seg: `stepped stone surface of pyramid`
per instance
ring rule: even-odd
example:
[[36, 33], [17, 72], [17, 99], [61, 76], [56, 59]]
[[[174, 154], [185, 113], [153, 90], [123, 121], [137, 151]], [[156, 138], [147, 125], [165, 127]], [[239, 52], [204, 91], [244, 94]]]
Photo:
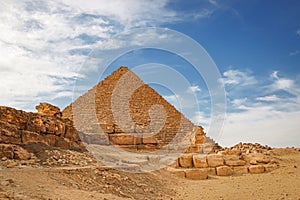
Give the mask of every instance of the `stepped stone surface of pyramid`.
[[[64, 109], [62, 113], [64, 117], [74, 120], [77, 130], [82, 133], [83, 142], [88, 143], [113, 145], [132, 150], [154, 150], [165, 146], [175, 139], [176, 134], [183, 137], [188, 133], [192, 133], [196, 126], [186, 118], [153, 89], [146, 84], [135, 74], [126, 67], [121, 67], [101, 82]], [[205, 135], [202, 129], [198, 129], [197, 138], [203, 143], [205, 139]], [[195, 136], [189, 137], [194, 144]]]

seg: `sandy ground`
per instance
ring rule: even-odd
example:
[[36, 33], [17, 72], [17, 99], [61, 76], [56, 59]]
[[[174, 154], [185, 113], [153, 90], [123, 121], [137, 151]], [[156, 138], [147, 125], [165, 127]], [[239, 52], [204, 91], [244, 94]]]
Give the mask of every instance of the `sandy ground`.
[[29, 167], [8, 169], [4, 168], [0, 169], [0, 199], [68, 199], [72, 200], [99, 199], [177, 199], [261, 199], [285, 199], [300, 200], [300, 151], [295, 149], [273, 149], [274, 154], [280, 161], [280, 167], [272, 172], [261, 174], [248, 174], [241, 176], [219, 177], [211, 177], [207, 180], [190, 180], [177, 178], [164, 171], [145, 174], [132, 174], [118, 171], [113, 169], [89, 167], [81, 168], [35, 168]]
[[178, 195], [175, 199], [248, 199], [291, 199], [293, 200], [300, 199], [300, 152], [292, 149], [276, 149], [274, 152], [280, 160], [280, 168], [268, 173], [258, 174], [247, 174], [242, 176], [220, 177], [216, 177], [203, 181], [199, 181], [183, 180], [179, 187], [176, 188]]

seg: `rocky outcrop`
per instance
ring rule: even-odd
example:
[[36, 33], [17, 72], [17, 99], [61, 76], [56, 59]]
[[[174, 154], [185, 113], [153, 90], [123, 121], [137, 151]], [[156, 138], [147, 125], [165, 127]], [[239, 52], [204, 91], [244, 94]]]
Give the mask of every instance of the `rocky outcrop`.
[[36, 108], [39, 114], [51, 116], [60, 117], [62, 116], [62, 113], [60, 112], [60, 108], [59, 108], [56, 106], [54, 106], [48, 103], [40, 103], [40, 104], [36, 106]]
[[[13, 145], [12, 148], [17, 147], [14, 145], [24, 145], [32, 143], [41, 143], [51, 147], [70, 148], [82, 147], [82, 142], [81, 142], [76, 130], [73, 125], [73, 122], [67, 119], [60, 118], [60, 112], [58, 108], [50, 105], [51, 104], [40, 104], [37, 108], [39, 113], [32, 113], [1, 106], [0, 109], [0, 143], [4, 149], [7, 149], [4, 144]], [[14, 157], [18, 154], [17, 152], [22, 150], [15, 149], [11, 152], [14, 152]], [[2, 149], [2, 157], [4, 151]]]

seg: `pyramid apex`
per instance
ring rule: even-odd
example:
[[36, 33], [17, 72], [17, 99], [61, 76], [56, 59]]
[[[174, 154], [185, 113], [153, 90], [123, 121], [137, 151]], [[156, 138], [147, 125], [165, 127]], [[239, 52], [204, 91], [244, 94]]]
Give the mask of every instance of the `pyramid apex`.
[[121, 66], [115, 71], [130, 71], [128, 67], [126, 66]]

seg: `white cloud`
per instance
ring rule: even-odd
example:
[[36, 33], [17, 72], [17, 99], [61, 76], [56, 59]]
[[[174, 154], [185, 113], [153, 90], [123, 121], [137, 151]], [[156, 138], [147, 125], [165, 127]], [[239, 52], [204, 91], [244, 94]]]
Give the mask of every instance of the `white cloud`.
[[199, 86], [197, 84], [196, 86], [192, 86], [188, 87], [187, 92], [190, 93], [194, 93], [202, 91], [201, 90]]
[[280, 78], [278, 76], [278, 71], [274, 71], [271, 73], [271, 77], [276, 79]]
[[272, 87], [275, 90], [286, 90], [291, 89], [294, 85], [294, 81], [290, 79], [284, 78], [280, 78], [278, 75], [279, 72], [277, 71], [273, 71], [275, 72], [272, 72], [271, 76], [274, 80], [274, 84], [273, 82]]
[[227, 146], [231, 146], [242, 141], [243, 142], [257, 142], [263, 144], [267, 144], [274, 147], [300, 146], [300, 141], [295, 138], [299, 138], [298, 131], [300, 127], [299, 123], [300, 119], [300, 111], [296, 110], [291, 112], [279, 111], [276, 110], [275, 107], [267, 106], [259, 106], [255, 107], [252, 107], [247, 110], [243, 112], [237, 113], [228, 113], [226, 123], [223, 129], [222, 136], [218, 142], [222, 145]]
[[216, 6], [217, 5], [218, 5], [217, 1], [215, 0], [208, 0], [209, 2], [210, 3]]
[[93, 1], [79, 0], [74, 1], [72, 0], [62, 0], [62, 2], [71, 7], [76, 9], [80, 8], [84, 12], [90, 13], [98, 15], [103, 15], [111, 18], [119, 22], [123, 25], [129, 28], [133, 26], [158, 25], [156, 23], [163, 23], [169, 21], [173, 21], [177, 14], [173, 11], [165, 8], [168, 2], [167, 0], [155, 0], [151, 2], [144, 0], [116, 0], [112, 1], [100, 0]]
[[[133, 27], [139, 27], [149, 25], [158, 25], [176, 20], [176, 12], [166, 8], [168, 1], [151, 1], [127, 0], [107, 1], [101, 0], [89, 1], [53, 0], [49, 1], [37, 0], [5, 0], [0, 2], [0, 69], [1, 77], [0, 84], [1, 96], [0, 105], [6, 105], [28, 110], [34, 110], [34, 105], [41, 101], [50, 101], [56, 98], [67, 96], [71, 96], [73, 80], [81, 75], [77, 73], [86, 58], [88, 53], [94, 48], [100, 45], [114, 34]], [[95, 70], [93, 66], [90, 66], [90, 70]]]
[[300, 37], [300, 29], [299, 29], [296, 31], [297, 35], [299, 35]]
[[163, 96], [163, 98], [169, 102], [171, 104], [175, 106], [178, 110], [182, 110], [182, 106], [181, 104], [183, 100], [181, 96], [179, 95], [169, 95], [167, 96]]
[[204, 127], [204, 129], [208, 130], [208, 127], [211, 121], [211, 119], [210, 118], [206, 116], [204, 112], [196, 111], [193, 115], [191, 119], [193, 123], [198, 124], [196, 125], [200, 125]]
[[242, 105], [243, 107], [243, 105], [247, 100], [247, 98], [243, 98], [241, 99], [236, 99], [232, 100], [232, 105], [235, 107], [240, 108]]
[[278, 101], [281, 99], [279, 98], [275, 95], [271, 95], [269, 96], [257, 97], [256, 100], [261, 101], [265, 101], [269, 102]]
[[[271, 73], [269, 81], [264, 81], [267, 79], [257, 79], [250, 74], [250, 80], [256, 80], [256, 84], [250, 85], [246, 87], [239, 87], [234, 90], [227, 90], [228, 99], [233, 99], [229, 105], [226, 122], [223, 128], [222, 136], [218, 142], [224, 146], [231, 146], [239, 142], [256, 142], [277, 147], [294, 146], [299, 146], [300, 144], [295, 138], [299, 137], [298, 132], [300, 127], [299, 123], [300, 117], [300, 95], [299, 82], [288, 77], [281, 76], [277, 70]], [[244, 80], [248, 80], [249, 74], [247, 76], [237, 75], [239, 72], [228, 71], [224, 73], [226, 85], [236, 86], [244, 85]], [[293, 95], [286, 95], [286, 93], [280, 93], [282, 89]], [[277, 93], [284, 95], [284, 98], [278, 98]]]
[[250, 85], [257, 83], [257, 80], [248, 72], [244, 72], [237, 70], [228, 70], [223, 73], [224, 78], [223, 79], [224, 84], [227, 85], [237, 85], [241, 86]]

